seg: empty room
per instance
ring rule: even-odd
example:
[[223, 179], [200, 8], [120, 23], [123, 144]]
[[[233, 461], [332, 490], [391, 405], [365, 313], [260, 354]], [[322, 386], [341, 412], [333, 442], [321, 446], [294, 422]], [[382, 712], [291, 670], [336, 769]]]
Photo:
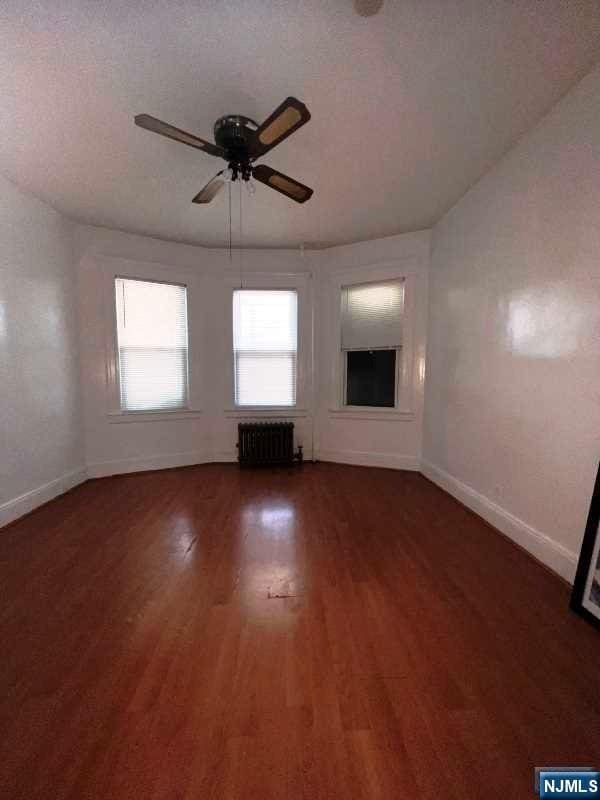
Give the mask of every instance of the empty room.
[[3, 0], [0, 20], [0, 797], [10, 800], [518, 800], [600, 796], [600, 2], [578, 0]]

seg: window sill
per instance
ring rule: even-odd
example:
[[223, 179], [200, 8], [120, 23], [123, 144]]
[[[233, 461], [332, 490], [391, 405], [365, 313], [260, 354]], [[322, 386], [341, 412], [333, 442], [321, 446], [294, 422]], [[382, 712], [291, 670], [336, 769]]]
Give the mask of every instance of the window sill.
[[108, 421], [112, 424], [167, 421], [182, 421], [196, 418], [201, 416], [203, 412], [201, 410], [181, 409], [170, 411], [119, 411], [109, 412], [108, 417]]
[[415, 417], [415, 413], [409, 410], [369, 407], [346, 407], [344, 408], [329, 408], [329, 415], [334, 418], [368, 420], [391, 421], [412, 421]]
[[308, 410], [295, 407], [266, 407], [263, 406], [259, 407], [245, 407], [225, 408], [224, 412], [227, 417], [236, 418], [294, 418], [307, 417], [309, 413]]

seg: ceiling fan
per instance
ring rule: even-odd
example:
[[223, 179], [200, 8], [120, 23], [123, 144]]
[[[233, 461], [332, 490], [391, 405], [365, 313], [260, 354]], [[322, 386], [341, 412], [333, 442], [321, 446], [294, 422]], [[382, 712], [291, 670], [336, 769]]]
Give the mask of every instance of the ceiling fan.
[[214, 176], [193, 199], [193, 203], [204, 204], [211, 202], [228, 180], [234, 181], [238, 180], [249, 181], [251, 177], [299, 203], [305, 203], [313, 194], [312, 189], [290, 177], [263, 164], [254, 165], [255, 161], [263, 156], [310, 120], [311, 116], [306, 106], [295, 98], [288, 96], [261, 125], [242, 115], [226, 115], [217, 120], [214, 126], [214, 144], [146, 114], [135, 116], [135, 124], [145, 129], [173, 139], [225, 160], [228, 165]]

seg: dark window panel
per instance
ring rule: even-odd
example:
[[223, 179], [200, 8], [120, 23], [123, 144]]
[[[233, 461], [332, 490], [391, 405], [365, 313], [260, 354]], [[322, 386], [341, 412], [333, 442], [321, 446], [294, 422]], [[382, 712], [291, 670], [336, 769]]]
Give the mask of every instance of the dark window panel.
[[396, 359], [396, 350], [358, 351], [347, 351], [347, 387], [346, 400], [348, 406], [395, 407]]

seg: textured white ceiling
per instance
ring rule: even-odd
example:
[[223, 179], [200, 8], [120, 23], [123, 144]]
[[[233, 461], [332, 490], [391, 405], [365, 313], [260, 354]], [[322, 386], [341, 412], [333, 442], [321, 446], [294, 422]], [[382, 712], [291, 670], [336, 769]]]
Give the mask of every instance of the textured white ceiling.
[[266, 163], [314, 187], [316, 195], [302, 207], [261, 185], [244, 204], [244, 245], [249, 246], [325, 246], [427, 228], [600, 57], [600, 2], [588, 0], [387, 0], [375, 16], [360, 16], [364, 0], [194, 0], [3, 0], [0, 15], [0, 171], [76, 220], [192, 243], [223, 246], [228, 237], [226, 192], [205, 208], [191, 204], [192, 197], [223, 164], [215, 158], [134, 127], [133, 114], [145, 112], [211, 140], [213, 122], [224, 113], [240, 113], [261, 121], [289, 94], [306, 102], [314, 118], [264, 159]]

